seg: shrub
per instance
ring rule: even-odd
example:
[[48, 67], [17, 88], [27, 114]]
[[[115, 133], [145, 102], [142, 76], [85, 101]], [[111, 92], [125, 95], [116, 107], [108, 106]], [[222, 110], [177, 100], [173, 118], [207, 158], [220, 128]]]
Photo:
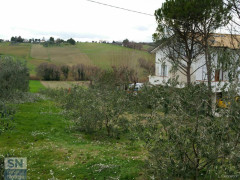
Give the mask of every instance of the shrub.
[[155, 72], [155, 66], [154, 62], [150, 61], [147, 61], [147, 60], [143, 58], [139, 58], [138, 60], [140, 67], [144, 69], [148, 74], [149, 75], [153, 75]]
[[132, 69], [127, 66], [123, 66], [115, 67], [117, 66], [112, 66], [112, 69], [103, 71], [102, 72], [99, 77], [96, 81], [96, 85], [100, 87], [111, 88], [115, 88], [117, 87], [121, 89], [126, 90], [128, 87], [130, 83], [134, 83], [138, 82], [138, 76], [134, 69]]
[[88, 80], [90, 81], [90, 85], [94, 84], [93, 83], [93, 81], [97, 81], [97, 80], [101, 74], [102, 70], [99, 68], [95, 66], [87, 66], [85, 72], [87, 79]]
[[62, 65], [60, 68], [62, 72], [65, 79], [65, 80], [68, 79], [69, 71], [70, 71], [70, 67], [67, 65]]
[[127, 110], [129, 105], [129, 100], [128, 95], [125, 91], [114, 89], [88, 88], [88, 89], [80, 87], [74, 87], [69, 94], [66, 90], [52, 91], [48, 90], [47, 94], [50, 95], [60, 101], [63, 106], [67, 111], [68, 116], [72, 119], [74, 119], [75, 125], [75, 129], [86, 133], [103, 132], [105, 131], [108, 136], [119, 138], [121, 134], [128, 131], [128, 123], [127, 119], [124, 114]]
[[90, 80], [92, 85], [92, 81], [94, 81], [99, 78], [101, 72], [100, 68], [99, 68], [95, 66], [89, 66], [82, 64], [77, 64], [72, 67], [72, 74], [75, 80], [80, 81]]
[[151, 111], [140, 114], [135, 124], [140, 137], [145, 141], [149, 152], [148, 165], [148, 172], [156, 179], [194, 179], [201, 178], [205, 179], [210, 178], [214, 179], [223, 175], [233, 175], [240, 170], [239, 161], [239, 133], [240, 127], [239, 122], [240, 118], [239, 113], [240, 104], [231, 102], [231, 106], [222, 113], [220, 117], [209, 116], [208, 111], [208, 90], [206, 86], [202, 85], [190, 85], [182, 89], [165, 87], [156, 87], [143, 93], [151, 95], [148, 96], [140, 96], [143, 98], [138, 106], [146, 107], [146, 103], [151, 105]]
[[4, 57], [0, 56], [0, 98], [5, 98], [11, 96], [14, 92], [21, 91], [28, 91], [29, 87], [29, 71], [27, 67], [26, 68], [26, 63], [18, 60], [14, 60], [13, 58], [9, 57]]
[[60, 80], [60, 68], [57, 66], [53, 64], [43, 63], [38, 66], [36, 72], [37, 70], [37, 76], [42, 79], [47, 81], [52, 80], [58, 80], [56, 81]]
[[83, 64], [76, 64], [78, 65], [74, 65], [72, 68], [72, 74], [75, 80], [78, 81], [82, 81], [87, 79], [86, 76], [86, 72], [85, 74], [86, 68], [87, 67]]
[[68, 43], [72, 45], [75, 45], [76, 43], [77, 42], [73, 39], [71, 38], [67, 40]]

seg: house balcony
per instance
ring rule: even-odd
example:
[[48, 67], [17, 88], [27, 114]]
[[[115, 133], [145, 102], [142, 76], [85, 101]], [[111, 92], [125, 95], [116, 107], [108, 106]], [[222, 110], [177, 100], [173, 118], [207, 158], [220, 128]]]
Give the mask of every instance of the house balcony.
[[[211, 84], [213, 93], [214, 92], [222, 92], [224, 89], [224, 91], [228, 91], [229, 86], [229, 82], [227, 81], [212, 81]], [[200, 80], [195, 81], [198, 83], [203, 83], [207, 85], [208, 85], [208, 81]]]
[[[212, 81], [211, 83], [212, 87], [212, 91], [215, 92], [219, 92], [223, 91], [223, 87], [225, 91], [227, 91], [229, 87], [229, 82], [227, 81]], [[149, 83], [153, 85], [163, 85], [171, 78], [164, 76], [149, 76]], [[208, 85], [208, 82], [204, 80], [196, 80], [197, 83], [203, 83], [207, 85]], [[182, 85], [181, 87], [183, 87]]]
[[170, 78], [167, 76], [151, 76], [150, 74], [149, 79], [150, 84], [155, 85], [164, 85]]

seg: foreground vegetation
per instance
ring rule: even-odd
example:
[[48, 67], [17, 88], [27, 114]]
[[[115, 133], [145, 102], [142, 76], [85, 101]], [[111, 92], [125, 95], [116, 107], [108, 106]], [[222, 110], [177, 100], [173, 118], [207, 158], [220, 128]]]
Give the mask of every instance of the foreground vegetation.
[[15, 128], [11, 131], [9, 131], [0, 136], [0, 142], [1, 146], [0, 151], [0, 157], [12, 156], [17, 157], [27, 157], [28, 161], [28, 179], [49, 179], [53, 178], [62, 179], [104, 179], [109, 178], [132, 179], [136, 177], [141, 177], [141, 170], [145, 156], [146, 156], [141, 146], [137, 144], [132, 145], [130, 141], [122, 139], [123, 140], [107, 139], [103, 136], [87, 135], [75, 132], [70, 129], [71, 125], [70, 121], [62, 116], [64, 112], [62, 109], [56, 107], [54, 102], [47, 100], [39, 100], [38, 102], [21, 104], [16, 106], [17, 112], [14, 117], [14, 124]]
[[[70, 92], [66, 90], [50, 90], [46, 91], [47, 95], [58, 101], [61, 107], [65, 109], [67, 117], [73, 120], [72, 129], [78, 132], [103, 136], [107, 139], [112, 138], [119, 140], [127, 139], [131, 142], [144, 145], [143, 147], [147, 153], [146, 157], [145, 169], [141, 171], [146, 175], [146, 179], [153, 177], [157, 179], [174, 179], [178, 178], [183, 179], [189, 178], [190, 179], [211, 179], [222, 178], [230, 176], [239, 176], [239, 125], [239, 116], [238, 116], [240, 104], [234, 100], [235, 93], [232, 91], [228, 95], [230, 103], [227, 109], [217, 109], [218, 116], [209, 114], [208, 107], [208, 88], [203, 84], [198, 85], [193, 84], [182, 89], [174, 88], [178, 83], [174, 81], [170, 82], [171, 86], [145, 87], [138, 93], [128, 91], [124, 91], [119, 87], [113, 86], [109, 87], [109, 83], [96, 84], [88, 88], [75, 87]], [[111, 82], [108, 78], [107, 82]]]
[[[147, 153], [144, 149], [141, 143], [134, 143], [126, 137], [119, 139], [108, 137], [104, 134], [98, 133], [87, 134], [76, 131], [73, 120], [67, 115], [65, 110], [57, 103], [55, 99], [50, 100], [38, 94], [28, 93], [28, 70], [25, 64], [8, 58], [5, 62], [5, 57], [0, 59], [0, 68], [5, 67], [6, 71], [1, 71], [0, 77], [2, 83], [0, 87], [1, 92], [5, 94], [9, 91], [10, 95], [0, 97], [0, 168], [0, 179], [3, 179], [4, 165], [4, 157], [27, 157], [28, 161], [28, 179], [115, 179], [127, 179], [144, 178], [142, 171], [143, 163]], [[45, 87], [38, 81], [30, 81], [30, 92], [40, 92]], [[15, 65], [17, 64], [20, 70], [16, 70]], [[7, 85], [10, 76], [11, 84]]]

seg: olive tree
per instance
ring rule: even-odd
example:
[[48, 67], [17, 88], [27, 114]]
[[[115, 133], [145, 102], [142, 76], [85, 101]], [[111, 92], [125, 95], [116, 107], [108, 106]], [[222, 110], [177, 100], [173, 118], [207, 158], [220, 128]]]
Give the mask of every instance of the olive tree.
[[29, 87], [29, 71], [27, 67], [25, 62], [17, 60], [14, 60], [12, 57], [0, 56], [0, 98], [7, 98], [13, 95], [15, 93], [13, 92], [22, 91], [28, 91]]
[[158, 179], [192, 178], [196, 179], [201, 178], [210, 178], [214, 179], [226, 175], [238, 175], [239, 169], [239, 137], [239, 110], [240, 104], [235, 102], [221, 113], [221, 117], [208, 116], [208, 88], [203, 84], [192, 84], [184, 88], [180, 89], [172, 87], [155, 87], [152, 89], [146, 89], [147, 93], [151, 93], [152, 98], [147, 97], [138, 104], [146, 107], [146, 103], [150, 104], [151, 111], [146, 111], [139, 114], [134, 127], [138, 130], [139, 136], [144, 141], [149, 152], [148, 161], [148, 173]]

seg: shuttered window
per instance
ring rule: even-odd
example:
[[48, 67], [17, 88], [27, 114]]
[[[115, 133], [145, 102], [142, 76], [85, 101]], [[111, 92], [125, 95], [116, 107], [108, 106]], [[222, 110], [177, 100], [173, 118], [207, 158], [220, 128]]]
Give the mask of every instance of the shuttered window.
[[164, 77], [168, 76], [168, 68], [166, 64], [164, 62], [161, 66], [161, 74], [160, 75]]

